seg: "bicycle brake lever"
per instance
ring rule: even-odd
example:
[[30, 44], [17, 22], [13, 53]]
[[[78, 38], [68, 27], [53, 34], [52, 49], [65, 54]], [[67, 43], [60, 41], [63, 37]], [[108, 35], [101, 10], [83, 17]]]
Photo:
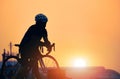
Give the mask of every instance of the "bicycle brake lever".
[[42, 46], [40, 46], [40, 49], [43, 54], [44, 52], [44, 50]]
[[42, 46], [42, 53], [44, 53], [44, 50]]
[[55, 43], [53, 43], [52, 45], [54, 52], [55, 50]]
[[55, 52], [55, 45], [54, 43], [53, 49]]

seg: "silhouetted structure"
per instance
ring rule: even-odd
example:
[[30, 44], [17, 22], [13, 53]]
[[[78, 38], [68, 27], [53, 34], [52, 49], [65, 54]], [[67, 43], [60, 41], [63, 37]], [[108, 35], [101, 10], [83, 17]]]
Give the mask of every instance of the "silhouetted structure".
[[3, 62], [7, 57], [11, 56], [19, 56], [17, 54], [15, 55], [14, 54], [12, 51], [12, 43], [11, 41], [9, 45], [10, 47], [10, 51], [6, 51], [6, 49], [3, 49], [2, 60]]

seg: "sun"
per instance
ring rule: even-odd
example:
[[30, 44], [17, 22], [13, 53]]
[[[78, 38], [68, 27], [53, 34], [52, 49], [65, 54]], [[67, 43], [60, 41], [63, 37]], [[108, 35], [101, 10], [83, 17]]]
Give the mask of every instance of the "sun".
[[73, 66], [76, 67], [86, 67], [87, 65], [87, 63], [85, 59], [79, 58], [81, 59], [75, 59], [73, 62]]

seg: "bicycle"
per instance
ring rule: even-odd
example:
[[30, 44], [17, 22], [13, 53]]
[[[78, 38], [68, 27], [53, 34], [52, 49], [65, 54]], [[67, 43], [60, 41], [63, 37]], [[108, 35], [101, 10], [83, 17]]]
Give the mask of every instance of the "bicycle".
[[[19, 54], [16, 56], [9, 56], [3, 61], [1, 69], [1, 75], [6, 79], [13, 79], [14, 75], [15, 77], [18, 71], [19, 71], [22, 66], [21, 67], [20, 61], [21, 59]], [[56, 69], [54, 68], [59, 69], [59, 65], [57, 61], [54, 57], [49, 54], [52, 52], [48, 52], [45, 54], [41, 54], [41, 58], [40, 56], [38, 61], [39, 63], [39, 69], [40, 73], [43, 73], [41, 74], [46, 75], [48, 70], [50, 69], [54, 69], [52, 68]], [[14, 63], [11, 67], [9, 65], [7, 68], [7, 62], [8, 64], [11, 60], [15, 62]], [[40, 46], [40, 50], [42, 53], [44, 49], [43, 46]], [[53, 47], [55, 51], [55, 43], [54, 43], [51, 45], [52, 49]], [[15, 46], [19, 47], [19, 44], [15, 44]], [[30, 75], [30, 71], [29, 69], [29, 73]], [[51, 61], [51, 65], [50, 63]], [[11, 78], [10, 76], [11, 74]]]

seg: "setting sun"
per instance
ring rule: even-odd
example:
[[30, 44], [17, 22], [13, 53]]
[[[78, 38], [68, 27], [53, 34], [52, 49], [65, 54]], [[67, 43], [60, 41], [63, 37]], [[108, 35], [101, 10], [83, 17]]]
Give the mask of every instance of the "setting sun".
[[73, 66], [76, 67], [86, 67], [87, 65], [87, 63], [85, 59], [75, 59], [73, 62]]

